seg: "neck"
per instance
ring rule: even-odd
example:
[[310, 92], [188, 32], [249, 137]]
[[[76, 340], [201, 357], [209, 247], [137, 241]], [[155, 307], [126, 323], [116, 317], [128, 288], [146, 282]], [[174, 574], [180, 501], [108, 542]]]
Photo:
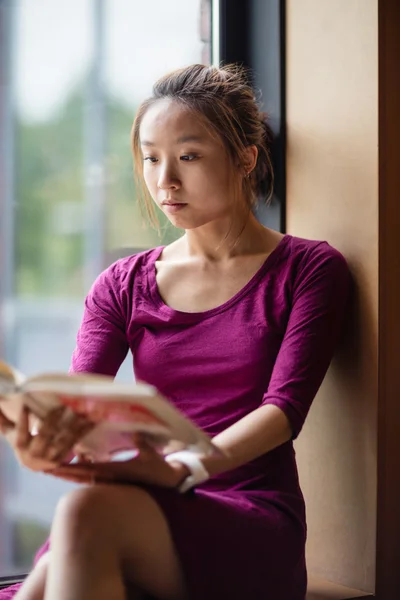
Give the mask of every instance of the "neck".
[[211, 223], [195, 229], [187, 230], [181, 241], [186, 244], [186, 250], [189, 256], [194, 256], [206, 259], [212, 261], [222, 261], [236, 256], [268, 251], [270, 240], [268, 235], [269, 231], [257, 221], [252, 212], [250, 212], [246, 221], [231, 223], [227, 220], [219, 223]]

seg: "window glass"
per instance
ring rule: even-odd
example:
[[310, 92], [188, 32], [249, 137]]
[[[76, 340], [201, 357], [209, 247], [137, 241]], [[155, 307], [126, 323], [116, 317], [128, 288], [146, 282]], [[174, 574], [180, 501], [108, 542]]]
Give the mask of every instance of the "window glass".
[[[136, 198], [130, 149], [130, 130], [137, 106], [150, 93], [153, 80], [170, 70], [195, 62], [209, 63], [211, 31], [210, 0], [153, 0], [149, 2], [125, 0], [19, 0], [0, 4], [0, 76], [5, 85], [0, 85], [0, 269], [2, 276], [0, 291], [0, 356], [28, 375], [57, 370], [67, 371], [82, 313], [84, 296], [97, 274], [118, 257], [172, 240], [178, 233], [164, 224], [161, 237], [152, 229], [144, 226]], [[74, 486], [50, 477], [32, 473], [19, 467], [4, 441], [0, 441], [0, 576], [12, 575], [29, 569], [34, 551], [47, 536], [58, 497]], [[132, 380], [131, 359], [125, 362], [119, 373], [121, 379]]]

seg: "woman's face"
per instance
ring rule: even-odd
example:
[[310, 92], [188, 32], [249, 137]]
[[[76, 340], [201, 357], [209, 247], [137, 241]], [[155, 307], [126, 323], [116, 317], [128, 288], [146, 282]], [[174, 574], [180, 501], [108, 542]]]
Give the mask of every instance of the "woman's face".
[[172, 100], [163, 99], [158, 101], [147, 110], [140, 126], [140, 142], [144, 163], [143, 172], [146, 185], [154, 201], [166, 215], [174, 226], [185, 229], [193, 229], [214, 221], [218, 221], [231, 216], [233, 208], [231, 195], [232, 183], [232, 167], [227, 152], [222, 143], [211, 135], [195, 114]]

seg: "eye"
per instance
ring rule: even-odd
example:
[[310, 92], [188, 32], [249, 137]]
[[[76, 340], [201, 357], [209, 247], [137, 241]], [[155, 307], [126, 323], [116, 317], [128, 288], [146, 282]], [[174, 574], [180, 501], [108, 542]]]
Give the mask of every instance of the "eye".
[[182, 155], [180, 158], [181, 160], [186, 162], [190, 162], [199, 158], [199, 156], [195, 154], [188, 154], [186, 155]]
[[156, 158], [151, 156], [146, 156], [148, 157], [144, 157], [144, 161], [147, 161], [151, 163], [152, 164], [156, 163], [157, 161], [157, 159]]

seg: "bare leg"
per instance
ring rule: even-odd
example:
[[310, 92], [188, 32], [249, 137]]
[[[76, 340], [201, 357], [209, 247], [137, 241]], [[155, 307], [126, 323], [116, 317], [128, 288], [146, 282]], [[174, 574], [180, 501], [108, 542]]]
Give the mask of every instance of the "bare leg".
[[185, 594], [182, 570], [173, 543], [168, 524], [158, 504], [145, 490], [134, 486], [98, 485], [74, 491], [61, 500], [54, 519], [51, 541], [52, 547], [44, 600], [125, 600], [127, 592], [123, 581], [129, 581], [140, 589], [162, 600], [184, 600]]
[[49, 557], [49, 553], [43, 555], [26, 579], [18, 592], [14, 598], [14, 600], [43, 600], [44, 596]]
[[[47, 553], [41, 558], [39, 562], [24, 581], [23, 585], [16, 595], [14, 596], [14, 600], [43, 600], [45, 591], [46, 580], [48, 571], [48, 561], [49, 557]], [[143, 600], [144, 596], [140, 591], [132, 586], [129, 595], [126, 600]]]

